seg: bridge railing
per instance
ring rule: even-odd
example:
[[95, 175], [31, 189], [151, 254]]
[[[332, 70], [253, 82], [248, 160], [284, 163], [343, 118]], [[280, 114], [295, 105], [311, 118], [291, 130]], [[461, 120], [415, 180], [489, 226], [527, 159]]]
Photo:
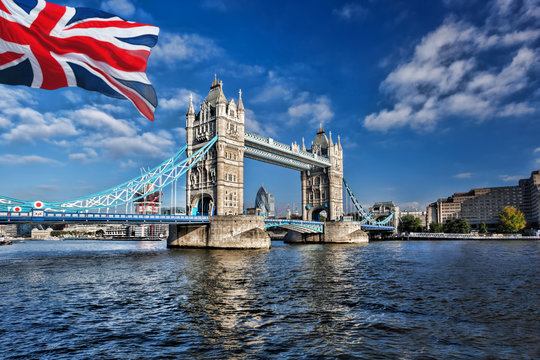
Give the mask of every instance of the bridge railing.
[[153, 222], [209, 222], [209, 216], [179, 215], [145, 214], [115, 214], [93, 213], [70, 213], [56, 212], [34, 211], [28, 212], [0, 212], [0, 220], [7, 221], [19, 221], [41, 219], [45, 222], [56, 221], [97, 221], [112, 222], [110, 221], [135, 222], [139, 221], [146, 222], [150, 221]]
[[277, 148], [289, 153], [295, 153], [308, 158], [318, 161], [324, 162], [330, 164], [328, 158], [299, 149], [295, 150], [293, 147], [276, 141], [270, 138], [263, 137], [249, 132], [245, 132], [245, 137], [255, 142], [272, 147]]

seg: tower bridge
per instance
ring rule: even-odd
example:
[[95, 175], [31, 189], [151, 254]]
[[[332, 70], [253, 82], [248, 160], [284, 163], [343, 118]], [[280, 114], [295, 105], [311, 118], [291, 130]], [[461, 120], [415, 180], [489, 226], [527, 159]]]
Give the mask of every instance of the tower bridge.
[[[288, 241], [339, 242], [367, 242], [367, 235], [362, 229], [372, 231], [390, 231], [394, 229], [386, 225], [393, 214], [386, 219], [379, 221], [363, 210], [343, 177], [343, 150], [339, 135], [336, 142], [320, 127], [310, 147], [306, 147], [304, 139], [300, 145], [295, 142], [289, 145], [245, 131], [245, 112], [241, 90], [237, 100], [227, 100], [223, 91], [223, 83], [216, 78], [211, 85], [209, 93], [200, 105], [197, 113], [191, 98], [186, 115], [186, 145], [170, 158], [158, 166], [134, 179], [102, 192], [73, 200], [57, 202], [25, 201], [0, 196], [0, 222], [34, 222], [42, 217], [50, 222], [104, 221], [113, 222], [164, 222], [170, 224], [169, 246], [244, 248], [269, 248], [270, 240], [264, 229], [278, 227], [290, 230]], [[261, 217], [243, 215], [244, 197], [244, 157], [299, 171], [302, 200], [302, 220], [265, 220]], [[177, 182], [182, 176], [186, 176], [186, 217], [170, 216], [135, 216], [128, 214], [128, 205]], [[363, 221], [343, 221], [343, 192], [344, 186]], [[125, 214], [117, 216], [94, 216], [91, 211], [113, 208], [117, 210], [125, 206]], [[322, 212], [326, 213], [326, 223], [318, 221]]]
[[193, 213], [224, 215], [240, 215], [243, 210], [243, 188], [244, 158], [249, 158], [300, 171], [302, 195], [302, 217], [304, 221], [318, 219], [319, 212], [326, 211], [328, 220], [339, 220], [343, 215], [343, 150], [339, 137], [337, 143], [333, 142], [332, 135], [328, 138], [321, 126], [309, 150], [302, 139], [302, 146], [294, 143], [289, 146], [274, 140], [250, 133], [245, 131], [245, 110], [240, 90], [237, 104], [234, 99], [227, 100], [223, 91], [223, 83], [215, 79], [206, 98], [202, 103], [197, 114], [191, 99], [186, 116], [187, 156], [205, 146], [214, 136], [218, 136], [214, 149], [210, 151], [187, 173], [186, 200], [188, 212]]

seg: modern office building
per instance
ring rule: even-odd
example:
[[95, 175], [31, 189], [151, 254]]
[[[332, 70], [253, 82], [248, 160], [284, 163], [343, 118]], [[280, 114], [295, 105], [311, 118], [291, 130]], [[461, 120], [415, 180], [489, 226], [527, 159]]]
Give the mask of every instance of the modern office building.
[[527, 223], [532, 226], [537, 226], [540, 222], [540, 170], [532, 172], [530, 178], [520, 180], [518, 186], [510, 186], [472, 189], [468, 192], [462, 193], [456, 193], [446, 199], [442, 198], [427, 206], [427, 223], [435, 222], [443, 223], [452, 218], [465, 218], [471, 225], [475, 226], [483, 222], [494, 227], [498, 222], [498, 213], [506, 206], [510, 206], [515, 207], [524, 213]]
[[275, 203], [274, 196], [266, 191], [262, 185], [257, 193], [255, 203], [255, 208], [260, 208], [265, 217], [271, 218], [275, 217]]

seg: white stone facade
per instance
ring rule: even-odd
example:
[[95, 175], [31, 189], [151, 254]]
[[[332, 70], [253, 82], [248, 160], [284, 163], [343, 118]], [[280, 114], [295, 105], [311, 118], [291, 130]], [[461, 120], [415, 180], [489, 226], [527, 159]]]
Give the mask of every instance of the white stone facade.
[[191, 169], [187, 173], [186, 200], [188, 214], [193, 214], [202, 208], [204, 214], [219, 215], [237, 215], [242, 214], [243, 206], [243, 171], [245, 112], [240, 91], [238, 106], [232, 98], [229, 102], [224, 95], [222, 82], [215, 79], [206, 98], [200, 106], [200, 112], [195, 114], [192, 102], [190, 105], [186, 117], [187, 156], [189, 157], [217, 134], [219, 138], [215, 146]]

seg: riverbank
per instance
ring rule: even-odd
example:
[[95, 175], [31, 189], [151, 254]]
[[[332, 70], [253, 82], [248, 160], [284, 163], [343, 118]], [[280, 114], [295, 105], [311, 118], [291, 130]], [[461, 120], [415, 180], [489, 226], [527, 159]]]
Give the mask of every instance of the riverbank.
[[478, 241], [493, 240], [540, 240], [540, 237], [536, 236], [526, 236], [506, 234], [483, 235], [477, 234], [456, 234], [448, 233], [450, 234], [442, 233], [406, 233], [408, 234], [397, 235], [393, 240], [474, 240]]

